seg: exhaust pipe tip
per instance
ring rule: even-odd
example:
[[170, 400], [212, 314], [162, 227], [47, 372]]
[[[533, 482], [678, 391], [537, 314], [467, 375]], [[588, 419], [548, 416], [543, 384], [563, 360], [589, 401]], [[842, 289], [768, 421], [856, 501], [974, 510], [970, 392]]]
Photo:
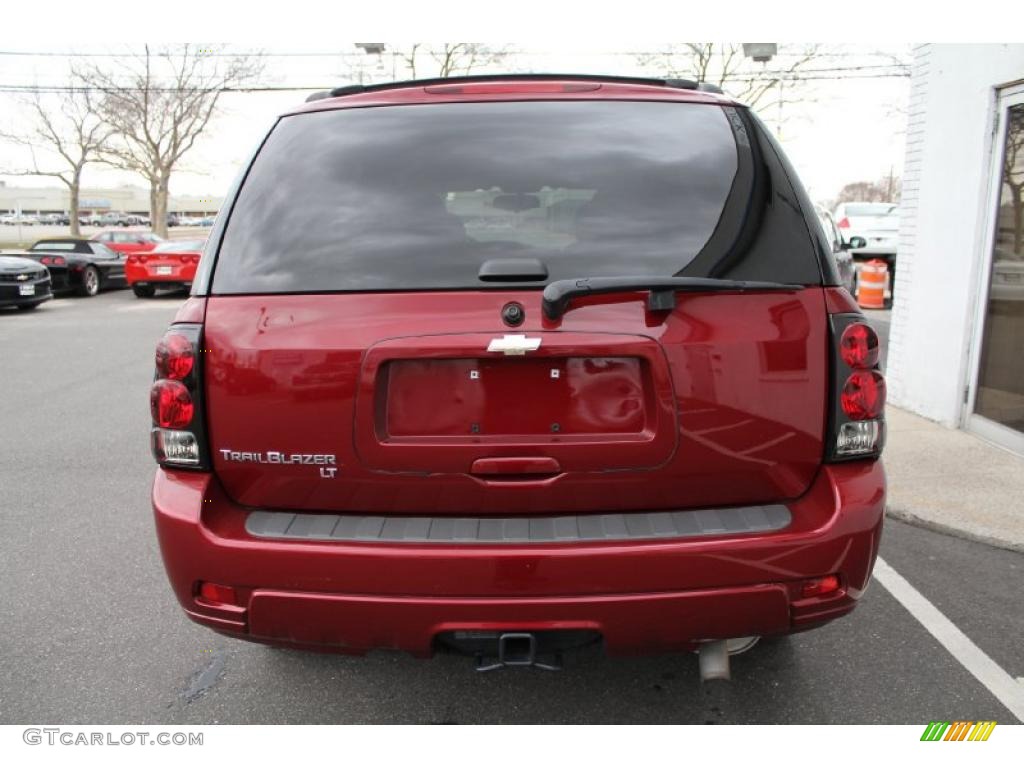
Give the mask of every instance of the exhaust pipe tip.
[[713, 680], [730, 680], [730, 669], [728, 640], [717, 640], [702, 644], [698, 651], [700, 676], [703, 683]]

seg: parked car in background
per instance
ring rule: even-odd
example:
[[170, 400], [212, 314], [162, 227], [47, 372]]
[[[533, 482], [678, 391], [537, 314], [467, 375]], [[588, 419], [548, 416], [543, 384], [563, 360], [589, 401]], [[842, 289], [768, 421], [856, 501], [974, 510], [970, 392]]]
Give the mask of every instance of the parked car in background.
[[202, 251], [205, 245], [205, 239], [163, 241], [150, 251], [129, 253], [125, 265], [127, 281], [137, 297], [146, 298], [154, 296], [157, 288], [166, 289], [179, 289], [191, 287]]
[[996, 247], [993, 254], [992, 277], [989, 298], [993, 300], [1004, 301], [1024, 301], [1024, 261], [1019, 254], [1016, 254], [1009, 250]]
[[831, 214], [821, 206], [815, 206], [815, 212], [829, 243], [843, 285], [854, 296], [856, 292], [856, 279], [857, 273], [853, 257], [850, 252], [851, 248], [862, 244], [862, 239], [857, 237], [848, 242], [842, 236]]
[[131, 225], [132, 221], [130, 215], [124, 212], [109, 212], [102, 215], [100, 219], [100, 225], [108, 227], [115, 226], [119, 226], [126, 227]]
[[[699, 651], [702, 678], [728, 676], [729, 652], [750, 648], [759, 636], [779, 636], [817, 627], [853, 611], [870, 580], [883, 526], [886, 483], [881, 461], [886, 381], [878, 368], [878, 338], [842, 285], [812, 205], [771, 132], [748, 107], [684, 80], [510, 75], [343, 87], [330, 98], [290, 110], [275, 123], [225, 207], [225, 224], [196, 273], [191, 296], [156, 347], [149, 440], [157, 464], [151, 499], [163, 561], [176, 596], [189, 619], [231, 636], [264, 643], [355, 654], [386, 646], [424, 657], [445, 646], [488, 660], [478, 666], [551, 664], [558, 651], [595, 642], [610, 654]], [[851, 637], [846, 622], [832, 636]]]
[[888, 276], [885, 292], [887, 306], [891, 305], [894, 293], [899, 233], [899, 209], [896, 203], [874, 203], [852, 202], [839, 204], [833, 214], [838, 228], [845, 241], [850, 244], [850, 250], [857, 268], [866, 261], [877, 259], [887, 262]]
[[895, 255], [897, 251], [899, 230], [899, 211], [896, 203], [839, 203], [833, 215], [842, 236], [848, 241], [853, 237], [862, 237], [866, 243], [862, 246], [853, 250], [855, 257]]
[[168, 213], [167, 218], [167, 227], [176, 227], [180, 225], [180, 215], [177, 213]]
[[40, 240], [20, 255], [46, 266], [50, 274], [53, 292], [75, 291], [78, 295], [89, 297], [97, 295], [100, 290], [107, 288], [122, 288], [127, 286], [124, 267], [126, 258], [102, 243], [80, 238], [65, 237]]
[[90, 239], [104, 244], [115, 251], [126, 254], [153, 250], [159, 244], [165, 240], [152, 232], [115, 230], [102, 232], [95, 235]]
[[0, 218], [3, 224], [13, 226], [17, 225], [26, 226], [33, 226], [39, 223], [39, 218], [35, 215], [21, 213], [23, 214], [7, 214]]
[[16, 307], [22, 310], [31, 310], [53, 297], [49, 274], [45, 266], [34, 260], [16, 256], [0, 255], [0, 307]]
[[207, 216], [199, 219], [199, 226], [206, 227], [212, 227], [215, 221], [215, 216]]

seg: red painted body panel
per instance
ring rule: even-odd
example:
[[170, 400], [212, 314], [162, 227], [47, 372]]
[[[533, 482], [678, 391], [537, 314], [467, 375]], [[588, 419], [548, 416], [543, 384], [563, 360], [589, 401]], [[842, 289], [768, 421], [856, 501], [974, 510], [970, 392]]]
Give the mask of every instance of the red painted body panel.
[[125, 272], [129, 287], [137, 282], [156, 283], [162, 282], [179, 284], [194, 282], [200, 252], [162, 252], [157, 254], [149, 253], [133, 253], [126, 259]]
[[173, 321], [175, 323], [202, 323], [205, 316], [206, 304], [206, 298], [193, 296], [186, 300], [184, 304], [179, 309]]
[[[866, 587], [877, 552], [884, 508], [884, 473], [880, 460], [823, 466], [808, 492], [788, 505], [794, 521], [787, 529], [770, 535], [724, 536], [674, 540], [528, 545], [367, 544], [256, 539], [244, 532], [245, 510], [232, 502], [212, 474], [158, 470], [153, 489], [153, 505], [161, 551], [174, 592], [191, 618], [215, 629], [249, 639], [321, 649], [361, 652], [374, 647], [400, 648], [419, 655], [429, 654], [434, 633], [450, 629], [513, 629], [597, 628], [610, 652], [686, 649], [701, 639], [799, 631], [850, 612]], [[243, 598], [240, 608], [208, 606], [195, 598], [199, 580], [232, 585]], [[799, 580], [837, 572], [843, 588], [827, 597], [800, 599]]]
[[[542, 320], [540, 291], [459, 292], [457, 303], [445, 292], [208, 298], [205, 323], [207, 410], [215, 471], [231, 497], [241, 504], [273, 508], [415, 514], [536, 514], [723, 506], [797, 498], [809, 487], [822, 459], [828, 370], [825, 304], [820, 287], [792, 293], [680, 295], [677, 309], [669, 315], [648, 313], [643, 296], [578, 302], [558, 323]], [[540, 349], [526, 357], [565, 368], [567, 358], [635, 358], [636, 371], [615, 383], [580, 373], [568, 398], [561, 378], [547, 388], [521, 388], [517, 413], [510, 393], [470, 404], [467, 393], [482, 382], [465, 380], [459, 388], [442, 393], [440, 381], [427, 377], [436, 412], [462, 397], [462, 415], [426, 414], [408, 430], [435, 434], [388, 435], [388, 384], [380, 374], [385, 361], [455, 358], [497, 367], [514, 360], [485, 351], [489, 340], [510, 332], [543, 339]], [[502, 456], [555, 458], [563, 470], [558, 476], [494, 488], [470, 472], [475, 460]], [[220, 450], [331, 454], [337, 456], [338, 477], [329, 481], [309, 466], [247, 464], [223, 460]], [[575, 431], [539, 433], [537, 414], [552, 414], [551, 397]], [[527, 320], [513, 331], [502, 324], [499, 310], [511, 299], [523, 303]], [[612, 402], [603, 402], [604, 386], [619, 387]], [[526, 381], [513, 375], [499, 389], [506, 390]], [[470, 414], [481, 419], [481, 433], [472, 433]], [[621, 416], [639, 407], [643, 417]]]
[[[107, 241], [100, 238], [109, 232], [101, 232], [94, 235], [91, 239], [94, 241], [101, 242], [107, 247], [117, 252], [126, 254], [143, 253], [153, 250], [158, 243], [156, 242], [128, 243]], [[115, 231], [120, 233], [120, 230]]]

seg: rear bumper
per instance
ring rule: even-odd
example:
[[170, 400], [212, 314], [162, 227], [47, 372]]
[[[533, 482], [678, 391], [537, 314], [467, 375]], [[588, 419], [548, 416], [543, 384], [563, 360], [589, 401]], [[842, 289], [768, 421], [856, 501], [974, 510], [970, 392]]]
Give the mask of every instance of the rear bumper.
[[173, 271], [169, 274], [157, 274], [155, 265], [138, 265], [130, 262], [125, 265], [125, 275], [129, 286], [137, 284], [162, 286], [170, 284], [179, 285], [190, 285], [194, 279], [196, 269], [194, 265], [186, 267], [178, 265], [170, 265]]
[[[708, 639], [789, 633], [817, 626], [852, 611], [867, 585], [878, 548], [884, 508], [884, 472], [880, 461], [825, 466], [806, 495], [788, 505], [794, 521], [786, 530], [765, 534], [614, 542], [482, 545], [334, 542], [255, 538], [245, 532], [246, 511], [229, 501], [212, 475], [158, 470], [152, 493], [159, 543], [173, 590], [191, 619], [222, 632], [254, 641], [354, 653], [376, 648], [398, 648], [421, 656], [430, 655], [436, 635], [444, 631], [586, 629], [599, 631], [610, 654], [682, 650]], [[232, 586], [239, 596], [238, 606], [211, 605], [196, 596], [201, 580]], [[826, 596], [801, 599], [802, 580], [839, 573], [841, 589]]]
[[8, 307], [39, 304], [53, 298], [53, 294], [51, 290], [49, 281], [41, 281], [35, 284], [35, 291], [32, 295], [22, 296], [18, 290], [19, 284], [6, 284], [0, 285], [0, 307]]

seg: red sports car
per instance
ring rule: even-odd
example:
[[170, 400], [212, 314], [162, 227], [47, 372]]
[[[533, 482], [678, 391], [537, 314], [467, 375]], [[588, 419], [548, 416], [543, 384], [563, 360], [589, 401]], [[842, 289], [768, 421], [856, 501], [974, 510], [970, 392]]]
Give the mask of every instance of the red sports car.
[[128, 282], [137, 297], [146, 298], [154, 296], [157, 287], [174, 289], [189, 288], [193, 280], [201, 253], [205, 245], [205, 240], [180, 240], [160, 242], [152, 251], [133, 253], [128, 256], [125, 269]]
[[151, 251], [165, 240], [152, 232], [137, 231], [111, 230], [96, 234], [91, 239], [97, 242], [101, 242], [111, 249], [119, 253], [127, 254]]

